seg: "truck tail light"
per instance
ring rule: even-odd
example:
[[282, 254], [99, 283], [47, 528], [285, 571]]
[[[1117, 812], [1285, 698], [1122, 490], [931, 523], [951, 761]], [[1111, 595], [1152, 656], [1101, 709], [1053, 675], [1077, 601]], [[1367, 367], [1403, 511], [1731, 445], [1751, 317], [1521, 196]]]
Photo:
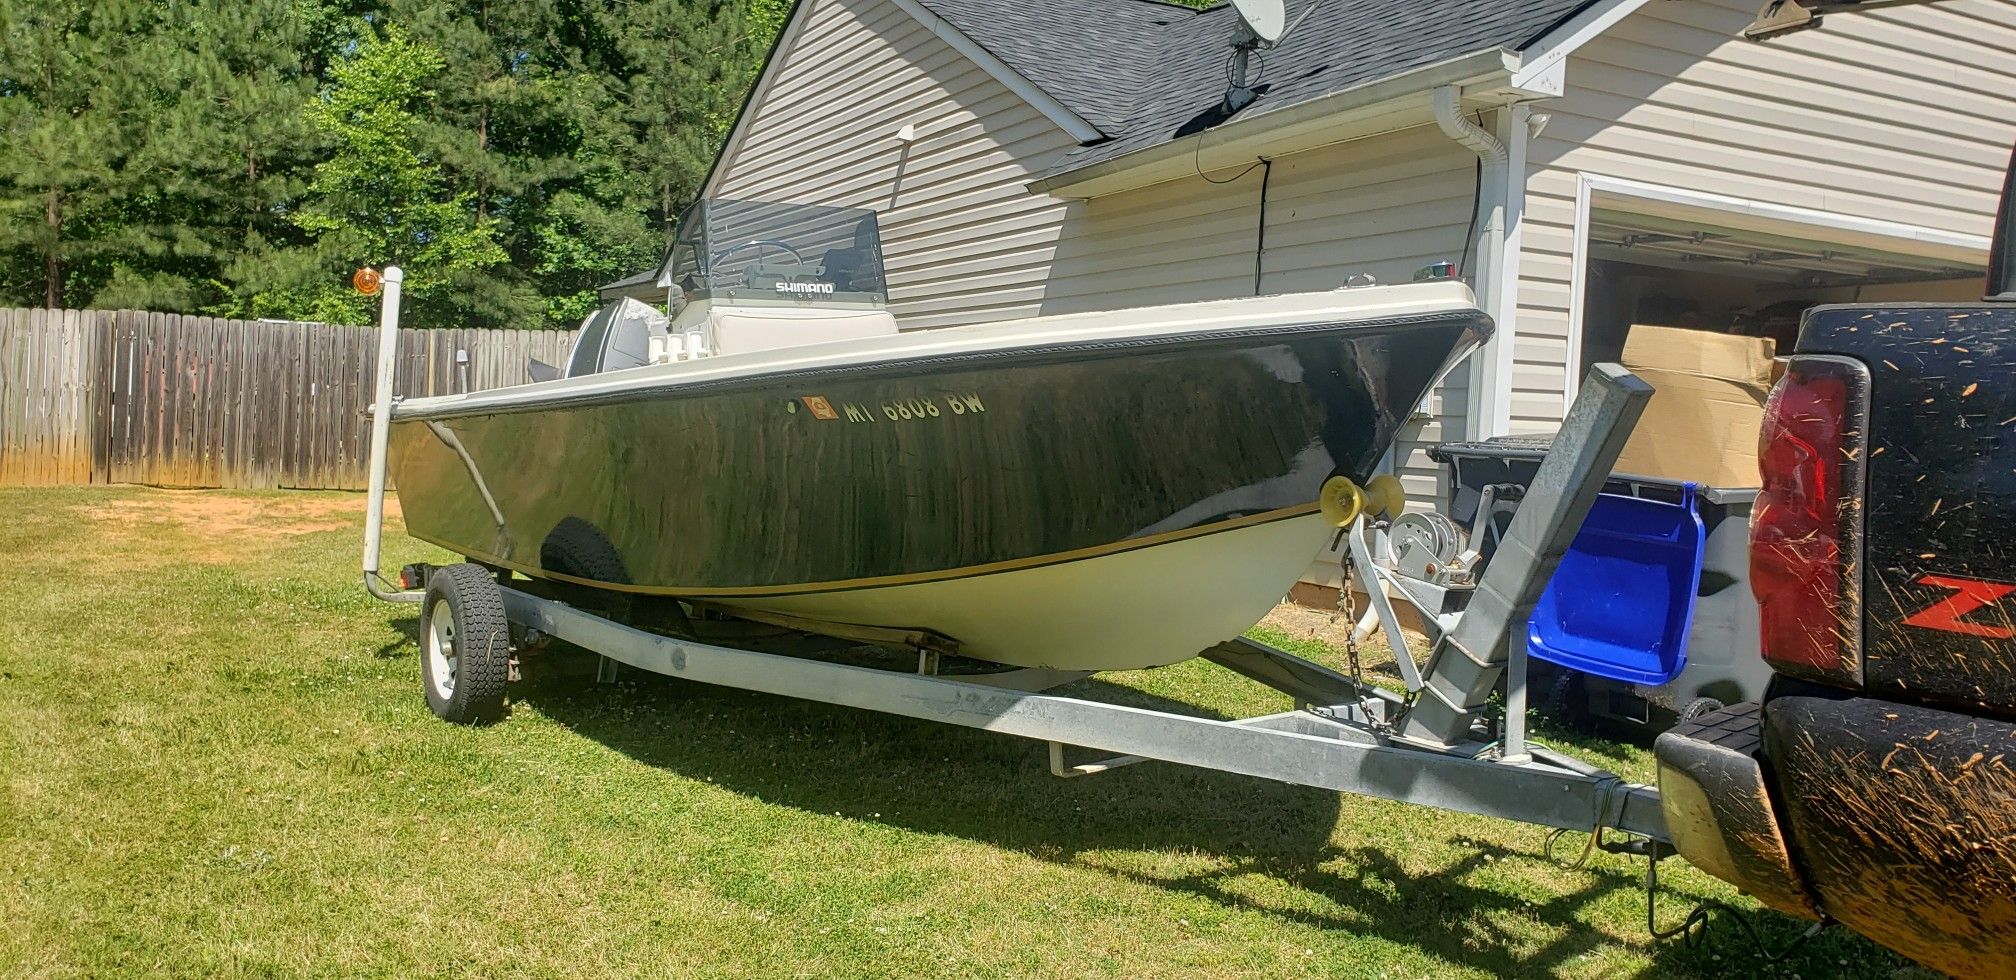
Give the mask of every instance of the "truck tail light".
[[1861, 685], [1861, 608], [1860, 579], [1865, 421], [1869, 386], [1867, 369], [1856, 361], [1838, 356], [1795, 356], [1769, 398], [1760, 437], [1761, 488], [1753, 510], [1750, 541], [1751, 585], [1760, 605], [1762, 655], [1781, 673], [1852, 686]]

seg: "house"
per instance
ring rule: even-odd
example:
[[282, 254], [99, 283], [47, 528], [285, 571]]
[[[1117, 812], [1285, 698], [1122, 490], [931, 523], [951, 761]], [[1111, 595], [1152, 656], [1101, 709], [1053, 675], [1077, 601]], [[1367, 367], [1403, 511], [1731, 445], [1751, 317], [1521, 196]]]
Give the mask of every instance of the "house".
[[1968, 0], [1829, 14], [1820, 29], [1746, 41], [1761, 0], [1288, 0], [1289, 35], [1253, 59], [1253, 103], [1229, 114], [1223, 106], [1237, 15], [1228, 5], [1200, 10], [1145, 0], [799, 0], [706, 183], [704, 195], [869, 207], [880, 212], [892, 310], [905, 328], [921, 329], [1033, 315], [1335, 287], [1360, 274], [1393, 283], [1436, 261], [1459, 263], [1500, 327], [1493, 341], [1423, 406], [1422, 429], [1395, 454], [1410, 493], [1432, 501], [1442, 475], [1420, 450], [1439, 440], [1555, 429], [1588, 363], [1616, 357], [1631, 322], [1774, 330], [1810, 303], [1853, 299], [1979, 296], [1999, 182], [2016, 128], [2016, 3]]

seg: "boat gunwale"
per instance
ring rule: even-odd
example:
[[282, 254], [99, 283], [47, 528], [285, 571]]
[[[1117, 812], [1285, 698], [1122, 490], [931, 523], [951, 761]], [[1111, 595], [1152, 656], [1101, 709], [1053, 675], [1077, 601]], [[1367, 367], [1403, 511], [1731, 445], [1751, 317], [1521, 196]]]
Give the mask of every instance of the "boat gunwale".
[[[686, 378], [664, 372], [665, 365], [652, 365], [597, 375], [619, 383], [581, 389], [551, 388], [577, 379], [527, 384], [450, 396], [395, 402], [392, 412], [393, 423], [478, 417], [619, 403], [646, 397], [710, 394], [763, 388], [779, 384], [891, 371], [1018, 359], [1038, 360], [1076, 353], [1137, 349], [1214, 347], [1237, 341], [1379, 330], [1392, 327], [1455, 324], [1475, 328], [1480, 343], [1495, 330], [1490, 316], [1473, 306], [1374, 317], [1313, 320], [1253, 327], [1226, 327], [1104, 337], [1021, 345], [1007, 344], [905, 357], [902, 349], [872, 352], [885, 355], [865, 360], [793, 366], [715, 377]], [[829, 357], [845, 357], [844, 351], [830, 351]], [[838, 345], [808, 345], [804, 350]]]

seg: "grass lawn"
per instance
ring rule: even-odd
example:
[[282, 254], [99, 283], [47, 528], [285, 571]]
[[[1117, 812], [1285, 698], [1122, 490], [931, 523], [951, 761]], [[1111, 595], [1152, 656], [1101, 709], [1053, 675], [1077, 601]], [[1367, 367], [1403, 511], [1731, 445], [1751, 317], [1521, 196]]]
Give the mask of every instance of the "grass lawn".
[[[1602, 854], [1577, 871], [1542, 858], [1540, 829], [1152, 763], [1088, 779], [1055, 780], [1038, 742], [647, 677], [596, 687], [581, 662], [532, 662], [505, 724], [472, 730], [434, 720], [419, 695], [414, 608], [371, 601], [356, 583], [361, 495], [201, 493], [124, 489], [0, 490], [0, 855], [0, 974], [732, 976], [1724, 976], [1765, 970], [1734, 927], [1718, 923], [1701, 949], [1649, 940], [1639, 862]], [[1284, 699], [1199, 662], [1077, 685], [1083, 696], [1181, 700], [1226, 717], [1281, 709]], [[1827, 933], [1777, 970], [1783, 975], [1889, 977], [1899, 961], [1855, 937]], [[1721, 884], [1674, 861], [1662, 867], [1662, 925], [1708, 896], [1755, 908]], [[1584, 755], [1641, 780], [1651, 775], [1645, 749], [1576, 740]], [[446, 555], [395, 537], [386, 566]], [[1764, 914], [1759, 930], [1780, 944], [1802, 924]]]

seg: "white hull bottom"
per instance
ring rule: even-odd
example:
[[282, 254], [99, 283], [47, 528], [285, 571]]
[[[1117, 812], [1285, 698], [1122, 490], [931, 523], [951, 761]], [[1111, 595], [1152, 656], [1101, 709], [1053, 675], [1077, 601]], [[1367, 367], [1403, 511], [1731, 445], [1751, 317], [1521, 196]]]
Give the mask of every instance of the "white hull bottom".
[[1286, 595], [1324, 544], [1327, 526], [1319, 515], [1310, 514], [1122, 552], [964, 578], [801, 595], [719, 600], [719, 604], [839, 623], [934, 630], [959, 640], [962, 655], [1009, 665], [1079, 671], [1129, 670], [1179, 663], [1250, 628]]

